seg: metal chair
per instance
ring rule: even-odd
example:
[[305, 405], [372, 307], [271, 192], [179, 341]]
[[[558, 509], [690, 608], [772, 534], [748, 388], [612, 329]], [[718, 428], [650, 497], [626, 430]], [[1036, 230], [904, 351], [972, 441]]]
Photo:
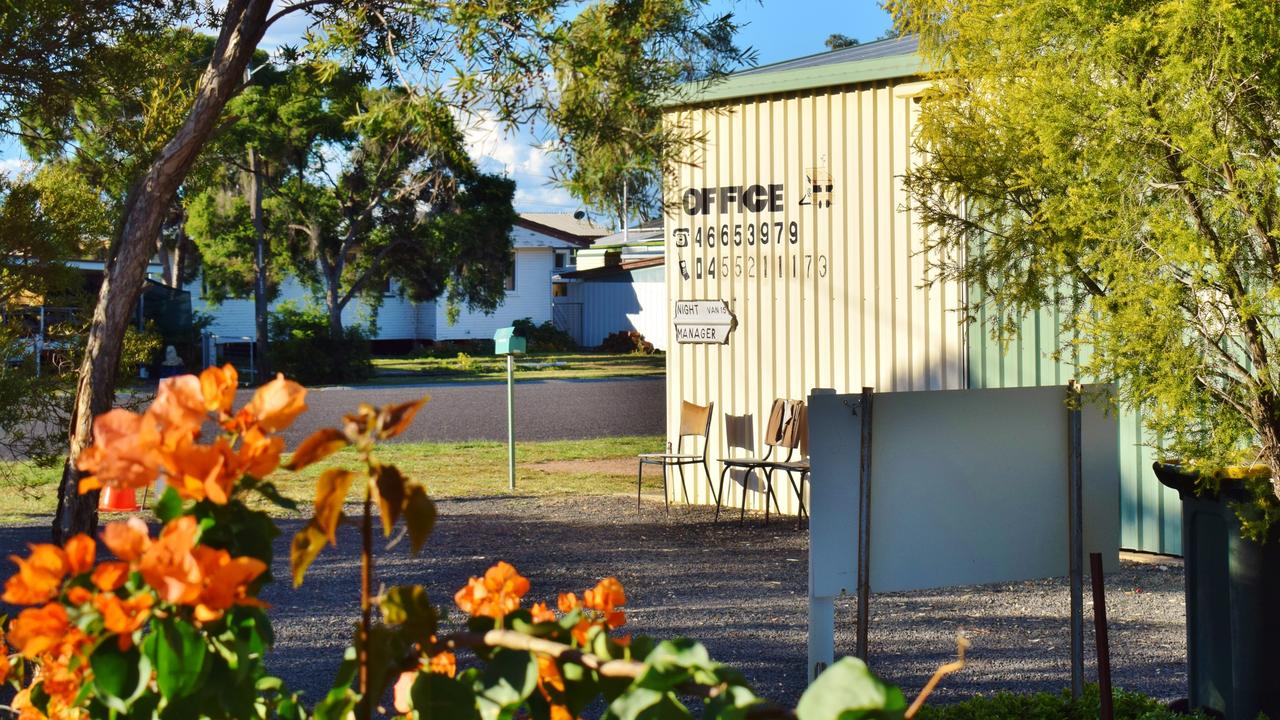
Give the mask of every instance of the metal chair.
[[[809, 514], [805, 504], [804, 489], [810, 477], [809, 440], [807, 417], [807, 406], [800, 404], [795, 413], [794, 421], [796, 433], [799, 438], [799, 459], [786, 461], [767, 463], [765, 467], [766, 481], [770, 488], [772, 487], [772, 475], [774, 471], [780, 470], [787, 473], [790, 484], [798, 499], [799, 511], [797, 518], [798, 522]], [[797, 472], [799, 476], [798, 486], [796, 476]]]
[[[773, 489], [771, 467], [781, 463], [788, 463], [792, 461], [799, 442], [799, 429], [798, 414], [804, 406], [802, 402], [779, 398], [773, 402], [765, 434], [765, 455], [758, 457], [732, 457], [720, 459], [723, 467], [716, 496], [717, 505], [715, 518], [718, 522], [726, 475], [733, 469], [745, 470], [745, 475], [755, 471], [758, 477], [764, 474], [766, 523], [769, 518], [769, 502], [771, 498], [780, 515], [781, 509]], [[744, 482], [740, 524], [745, 521], [746, 486]], [[783, 450], [787, 451], [785, 457], [776, 457]], [[745, 447], [738, 444], [731, 447]]]
[[[675, 452], [671, 452], [670, 443], [666, 453], [646, 453], [638, 456], [637, 491], [637, 510], [640, 511], [643, 470], [645, 465], [658, 465], [662, 467], [665, 510], [669, 515], [668, 468], [675, 467], [679, 474], [686, 505], [690, 504], [683, 468], [687, 465], [702, 464], [709, 486], [711, 482], [708, 462], [709, 434], [714, 403], [709, 403], [706, 407], [687, 402], [682, 402], [680, 420], [680, 428]], [[702, 438], [702, 454], [685, 453], [683, 444], [686, 437], [692, 437], [695, 449], [698, 437]]]

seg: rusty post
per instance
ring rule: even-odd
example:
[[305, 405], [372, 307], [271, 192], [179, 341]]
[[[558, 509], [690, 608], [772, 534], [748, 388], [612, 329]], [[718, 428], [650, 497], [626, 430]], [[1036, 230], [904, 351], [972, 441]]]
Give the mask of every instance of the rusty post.
[[1091, 577], [1093, 600], [1097, 667], [1100, 698], [1100, 720], [1113, 720], [1114, 714], [1109, 651], [1108, 628], [1106, 613], [1104, 581], [1101, 553], [1090, 553]]
[[1068, 477], [1068, 528], [1070, 604], [1071, 608], [1070, 627], [1070, 645], [1071, 689], [1073, 698], [1080, 698], [1083, 691], [1083, 557], [1083, 499], [1081, 429], [1081, 385], [1073, 379], [1069, 381], [1067, 391], [1068, 429], [1067, 449]]
[[859, 481], [858, 546], [857, 565], [857, 617], [855, 655], [865, 662], [868, 658], [868, 640], [870, 577], [871, 499], [872, 478], [871, 473], [872, 412], [873, 388], [863, 387], [861, 399], [861, 435]]

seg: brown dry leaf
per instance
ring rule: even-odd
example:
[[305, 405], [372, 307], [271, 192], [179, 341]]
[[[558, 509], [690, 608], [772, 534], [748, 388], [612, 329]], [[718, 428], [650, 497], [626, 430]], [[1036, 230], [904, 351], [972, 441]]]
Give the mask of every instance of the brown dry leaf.
[[297, 532], [291, 544], [290, 554], [293, 582], [295, 588], [301, 585], [307, 569], [325, 545], [325, 534], [316, 525], [313, 521]]
[[305, 439], [295, 450], [288, 463], [285, 467], [290, 470], [296, 471], [321, 460], [346, 447], [349, 443], [344, 433], [336, 428], [324, 428], [317, 431]]
[[385, 535], [390, 536], [396, 522], [399, 518], [405, 502], [406, 484], [406, 479], [394, 465], [383, 465], [378, 467], [376, 479], [376, 488], [381, 517]]
[[337, 468], [332, 468], [322, 473], [318, 480], [314, 516], [313, 521], [330, 543], [336, 543], [336, 529], [347, 493], [355, 476], [349, 471]]
[[434, 526], [437, 514], [436, 508], [433, 502], [427, 494], [424, 486], [418, 483], [410, 483], [408, 489], [404, 511], [407, 529], [410, 539], [411, 551], [416, 555], [425, 543], [429, 536]]
[[378, 413], [377, 409], [366, 403], [360, 403], [356, 414], [352, 414], [344, 415], [344, 428], [347, 428], [350, 435], [363, 434], [367, 433], [377, 419]]
[[379, 411], [380, 438], [384, 439], [397, 436], [410, 425], [419, 409], [429, 401], [430, 396], [424, 396], [418, 400], [386, 406]]

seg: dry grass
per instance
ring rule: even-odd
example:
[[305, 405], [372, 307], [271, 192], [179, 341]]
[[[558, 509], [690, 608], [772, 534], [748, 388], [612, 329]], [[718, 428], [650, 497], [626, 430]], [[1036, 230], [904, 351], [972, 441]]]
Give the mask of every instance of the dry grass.
[[[516, 356], [516, 376], [518, 380], [547, 379], [577, 379], [648, 376], [662, 376], [665, 372], [665, 355], [658, 353], [654, 355], [578, 352], [574, 353], [545, 353]], [[455, 355], [421, 357], [383, 357], [374, 359], [375, 377], [367, 384], [395, 384], [417, 382], [486, 381], [505, 380], [505, 358], [491, 355]]]
[[[377, 451], [380, 461], [397, 465], [406, 476], [424, 482], [435, 497], [546, 496], [581, 494], [597, 495], [633, 492], [635, 465], [630, 462], [638, 453], [654, 451], [663, 443], [658, 436], [608, 438], [517, 443], [517, 476], [515, 493], [508, 490], [506, 444], [501, 442], [405, 443], [384, 445]], [[42, 469], [11, 461], [3, 466], [8, 472], [0, 473], [0, 487], [6, 500], [0, 511], [0, 525], [44, 524], [50, 522], [56, 506], [56, 484], [61, 468]], [[359, 471], [359, 458], [349, 449], [297, 474], [280, 469], [270, 477], [284, 495], [307, 504], [313, 499], [315, 477], [327, 467], [340, 466]], [[354, 501], [361, 497], [355, 484], [348, 499]]]

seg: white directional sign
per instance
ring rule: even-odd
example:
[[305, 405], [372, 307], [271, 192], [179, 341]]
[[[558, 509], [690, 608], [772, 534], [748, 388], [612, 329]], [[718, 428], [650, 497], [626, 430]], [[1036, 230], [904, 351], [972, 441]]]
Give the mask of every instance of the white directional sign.
[[736, 327], [737, 321], [726, 302], [721, 300], [680, 300], [675, 303], [674, 314], [675, 337], [678, 343], [714, 343], [727, 344], [731, 331]]

